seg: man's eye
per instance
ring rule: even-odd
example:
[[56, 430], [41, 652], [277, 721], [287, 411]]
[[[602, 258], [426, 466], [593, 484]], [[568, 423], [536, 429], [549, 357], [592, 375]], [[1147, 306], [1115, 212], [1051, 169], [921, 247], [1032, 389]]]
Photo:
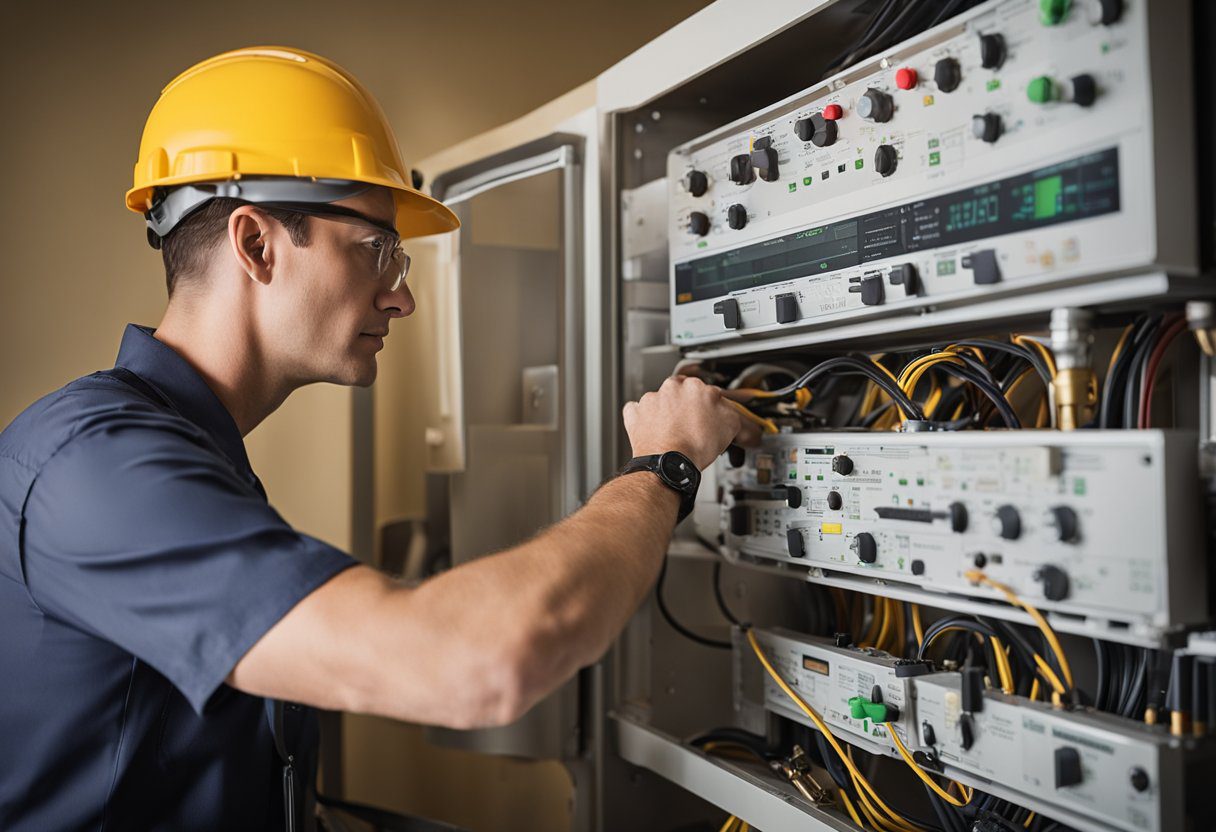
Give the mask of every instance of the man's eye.
[[371, 240], [367, 243], [373, 250], [378, 252], [384, 248], [385, 243], [383, 238], [376, 238]]

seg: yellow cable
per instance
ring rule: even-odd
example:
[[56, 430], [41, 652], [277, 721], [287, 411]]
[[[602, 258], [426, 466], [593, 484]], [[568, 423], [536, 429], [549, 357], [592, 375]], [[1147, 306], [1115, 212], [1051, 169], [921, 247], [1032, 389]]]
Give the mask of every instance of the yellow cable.
[[1128, 339], [1134, 328], [1134, 324], [1129, 324], [1123, 331], [1113, 351], [1108, 364], [1106, 378], [1109, 378], [1111, 372]]
[[766, 433], [773, 434], [780, 433], [779, 429], [772, 420], [759, 416], [742, 404], [731, 399], [724, 399], [728, 404], [738, 411], [741, 416], [745, 419], [760, 427]]
[[738, 828], [738, 832], [749, 832], [751, 826], [747, 822], [743, 822]]
[[891, 722], [885, 722], [886, 726], [899, 754], [908, 767], [914, 771], [918, 777], [938, 795], [952, 805], [961, 808], [968, 804], [956, 798], [939, 785], [917, 764], [904, 744], [899, 738]]
[[1037, 351], [1043, 358], [1048, 368], [1050, 376], [1054, 379], [1057, 374], [1057, 369], [1054, 356], [1046, 346], [1037, 340], [1025, 335], [1015, 334], [1010, 336], [1010, 340], [1017, 345]]
[[1006, 694], [1014, 694], [1014, 686], [1012, 678], [1012, 669], [1004, 645], [998, 637], [993, 637], [991, 640], [994, 651], [1002, 691]]
[[732, 831], [737, 820], [735, 816], [731, 815], [722, 826], [719, 830], [719, 832], [730, 832]]
[[1029, 696], [1032, 701], [1037, 701], [1041, 689], [1040, 680], [1037, 676], [1033, 681]]
[[1029, 828], [1035, 817], [1036, 813], [1032, 811], [1028, 816], [1023, 823], [1023, 828]]
[[1056, 635], [1042, 614], [1032, 605], [1024, 601], [1005, 585], [991, 579], [979, 570], [970, 570], [965, 573], [966, 578], [971, 581], [985, 584], [1000, 591], [1010, 603], [1025, 610], [1032, 618], [1048, 642], [1058, 663], [1069, 688], [1073, 687], [1073, 679], [1070, 667], [1061, 645]]
[[876, 805], [892, 817], [900, 817], [880, 797], [841, 746], [819, 714], [795, 692], [774, 668], [757, 639], [753, 630], [749, 629], [747, 635], [749, 643], [757, 657], [766, 671], [782, 690], [812, 721], [841, 759], [859, 787], [859, 796], [868, 793]]
[[902, 602], [894, 600], [890, 601], [895, 621], [895, 645], [894, 654], [902, 658], [906, 647], [906, 626], [904, 610]]
[[883, 597], [878, 597], [876, 600], [883, 610], [882, 623], [875, 643], [875, 647], [880, 650], [886, 650], [886, 643], [891, 630], [892, 618], [891, 611], [889, 607], [889, 600]]
[[846, 810], [856, 825], [860, 828], [864, 828], [862, 821], [846, 792], [841, 788], [837, 793], [841, 800]]
[[[862, 802], [863, 811], [868, 808], [867, 816], [872, 818], [875, 828], [887, 832], [919, 832], [919, 826], [897, 814], [891, 817], [887, 817], [875, 806], [870, 802], [865, 794], [858, 785], [856, 778], [851, 778]], [[853, 755], [854, 748], [850, 744], [846, 749], [850, 761], [856, 764]]]
[[913, 628], [916, 638], [918, 648], [924, 643], [924, 632], [921, 617], [920, 608], [918, 604], [912, 604], [912, 620]]

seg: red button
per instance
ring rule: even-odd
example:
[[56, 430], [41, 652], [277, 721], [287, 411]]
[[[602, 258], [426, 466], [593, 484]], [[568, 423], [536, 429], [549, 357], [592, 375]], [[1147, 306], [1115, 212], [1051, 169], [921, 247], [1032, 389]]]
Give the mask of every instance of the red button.
[[915, 69], [904, 67], [896, 71], [895, 78], [896, 85], [899, 89], [908, 90], [914, 88], [918, 82], [918, 74]]
[[822, 111], [823, 118], [830, 121], [834, 121], [842, 118], [843, 114], [842, 107], [838, 104], [829, 104]]

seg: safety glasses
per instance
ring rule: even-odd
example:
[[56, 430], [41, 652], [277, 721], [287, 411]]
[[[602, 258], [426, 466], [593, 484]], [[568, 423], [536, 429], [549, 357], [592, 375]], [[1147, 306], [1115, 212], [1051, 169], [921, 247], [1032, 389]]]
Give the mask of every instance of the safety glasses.
[[311, 216], [321, 219], [370, 228], [377, 232], [366, 241], [369, 252], [376, 260], [376, 279], [389, 281], [389, 291], [397, 291], [406, 279], [412, 259], [401, 247], [399, 235], [394, 228], [353, 209], [330, 204], [294, 203], [271, 202], [267, 203], [251, 203], [261, 208]]

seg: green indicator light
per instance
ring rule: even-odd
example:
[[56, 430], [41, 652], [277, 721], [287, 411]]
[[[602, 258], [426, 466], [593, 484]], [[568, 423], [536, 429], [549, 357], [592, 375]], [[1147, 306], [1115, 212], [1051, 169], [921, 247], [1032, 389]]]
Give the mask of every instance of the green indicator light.
[[908, 485], [908, 481], [906, 478], [902, 478], [898, 480], [899, 485], [904, 486]]
[[929, 154], [929, 166], [935, 166], [940, 165], [940, 151], [934, 151]]
[[1057, 175], [1038, 180], [1034, 184], [1034, 219], [1045, 219], [1054, 217], [1060, 210], [1063, 187], [1062, 177]]
[[1086, 479], [1079, 477], [1074, 480], [1073, 492], [1077, 496], [1084, 496], [1086, 493]]
[[792, 193], [796, 191], [797, 186], [797, 182], [790, 182], [788, 185], [788, 191]]
[[854, 165], [855, 169], [863, 169], [864, 165], [864, 161], [861, 157], [855, 160]]
[[697, 248], [704, 248], [707, 246], [708, 242], [706, 241], [699, 241], [697, 244]]
[[1051, 78], [1047, 76], [1038, 76], [1030, 81], [1027, 87], [1027, 97], [1032, 102], [1041, 104], [1051, 102], [1055, 97], [1055, 86]]
[[[805, 475], [804, 476], [804, 480], [809, 481], [812, 479], [812, 475], [808, 474], [807, 474]], [[820, 479], [822, 478], [821, 476]]]
[[939, 147], [940, 143], [939, 139], [933, 138], [928, 140], [928, 148], [933, 149]]
[[821, 270], [825, 270], [828, 268], [828, 264], [826, 262], [822, 262], [821, 264], [820, 262], [820, 268]]
[[1040, 0], [1039, 5], [1039, 14], [1040, 20], [1043, 25], [1052, 26], [1057, 25], [1062, 22], [1069, 12], [1071, 5], [1071, 0]]
[[946, 276], [956, 274], [956, 262], [952, 259], [947, 260], [941, 260], [937, 261], [936, 272], [938, 276]]
[[1101, 45], [1100, 50], [1102, 54], [1108, 54], [1111, 49], [1110, 42], [1103, 42]]
[[916, 482], [918, 486], [922, 486], [926, 483], [925, 482], [924, 478], [917, 478]]
[[824, 476], [821, 474], [816, 476], [818, 481], [822, 481], [824, 480]]
[[813, 181], [813, 177], [803, 177], [802, 184], [805, 186], [810, 186]]
[[987, 81], [986, 86], [987, 91], [991, 92], [996, 90], [1001, 87], [1001, 81], [997, 78], [992, 78]]
[[788, 478], [792, 480], [796, 480], [797, 476], [797, 475], [796, 471], [791, 470], [789, 473]]

